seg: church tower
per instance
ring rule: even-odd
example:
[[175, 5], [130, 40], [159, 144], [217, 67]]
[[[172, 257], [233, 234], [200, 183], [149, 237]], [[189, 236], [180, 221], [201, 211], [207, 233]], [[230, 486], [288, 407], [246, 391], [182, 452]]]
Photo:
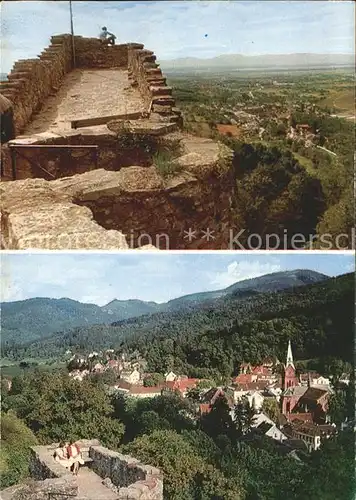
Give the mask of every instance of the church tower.
[[298, 381], [294, 364], [291, 345], [291, 341], [289, 340], [288, 346], [286, 363], [284, 373], [284, 390], [288, 389], [290, 387], [294, 387], [298, 385]]

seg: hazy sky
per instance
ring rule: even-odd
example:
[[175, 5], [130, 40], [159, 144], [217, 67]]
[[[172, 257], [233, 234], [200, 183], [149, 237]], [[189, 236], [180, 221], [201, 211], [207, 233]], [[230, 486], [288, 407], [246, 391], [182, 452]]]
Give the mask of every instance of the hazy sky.
[[1, 255], [2, 288], [1, 286], [1, 301], [20, 300], [33, 297], [48, 297], [55, 298], [68, 297], [76, 300], [103, 305], [114, 299], [128, 299], [132, 298], [162, 302], [190, 293], [224, 288], [240, 280], [289, 269], [310, 269], [332, 276], [354, 271], [354, 254], [325, 254], [304, 252], [304, 254], [291, 252], [270, 255], [255, 253], [244, 255], [233, 253], [208, 254], [196, 253], [183, 254], [179, 253], [167, 253], [162, 251], [157, 253], [135, 252], [114, 254], [110, 253], [50, 253], [27, 254], [18, 252]]
[[[354, 53], [354, 3], [342, 0], [336, 1], [269, 1], [265, 0], [251, 1], [230, 0], [222, 1], [150, 1], [128, 2], [119, 1], [77, 2], [73, 0], [75, 34], [96, 37], [103, 25], [116, 34], [118, 43], [141, 42], [148, 48], [155, 51], [161, 60], [190, 56], [206, 58], [222, 54], [235, 53], [252, 54], [309, 52], [320, 53]], [[1, 71], [7, 73], [18, 58], [31, 58], [37, 56], [48, 43], [51, 34], [68, 33], [70, 29], [68, 1], [5, 1], [1, 3], [2, 17], [2, 60]]]

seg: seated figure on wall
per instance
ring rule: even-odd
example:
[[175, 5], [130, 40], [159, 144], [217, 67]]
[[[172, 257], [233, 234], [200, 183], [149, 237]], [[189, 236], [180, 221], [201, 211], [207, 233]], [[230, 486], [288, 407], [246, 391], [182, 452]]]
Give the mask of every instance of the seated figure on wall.
[[77, 443], [76, 443], [72, 440], [71, 440], [67, 448], [67, 452], [68, 456], [72, 461], [71, 471], [76, 475], [78, 474], [79, 468], [80, 465], [84, 465], [84, 461], [82, 457], [80, 449]]
[[60, 442], [59, 446], [55, 451], [53, 456], [54, 456], [55, 461], [62, 465], [62, 466], [66, 468], [71, 469], [74, 463], [73, 458], [69, 457], [67, 450], [67, 448], [64, 442]]
[[100, 39], [103, 44], [109, 45], [115, 45], [115, 42], [116, 36], [108, 31], [106, 27], [102, 27], [102, 30], [99, 36]]

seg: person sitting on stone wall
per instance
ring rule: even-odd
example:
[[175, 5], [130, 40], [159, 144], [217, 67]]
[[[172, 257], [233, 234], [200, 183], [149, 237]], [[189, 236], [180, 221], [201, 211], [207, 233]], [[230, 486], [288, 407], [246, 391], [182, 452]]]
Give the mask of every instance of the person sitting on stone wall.
[[100, 39], [102, 43], [108, 45], [108, 44], [113, 45], [115, 45], [115, 41], [116, 37], [115, 35], [109, 32], [108, 33], [107, 27], [102, 27], [102, 30], [99, 36]]
[[67, 446], [67, 451], [68, 457], [72, 460], [72, 464], [71, 471], [76, 475], [78, 474], [79, 468], [80, 465], [84, 465], [84, 461], [82, 458], [81, 451], [77, 443], [76, 443], [72, 440], [71, 440], [68, 447]]
[[73, 465], [74, 461], [73, 462], [73, 458], [69, 457], [67, 450], [67, 447], [66, 447], [64, 442], [60, 442], [59, 446], [55, 451], [53, 456], [54, 456], [55, 461], [57, 462], [66, 468], [70, 469]]

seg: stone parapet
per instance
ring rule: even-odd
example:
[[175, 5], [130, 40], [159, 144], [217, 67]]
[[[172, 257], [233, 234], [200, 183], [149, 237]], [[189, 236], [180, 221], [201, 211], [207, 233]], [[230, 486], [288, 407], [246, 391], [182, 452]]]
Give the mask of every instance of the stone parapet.
[[172, 88], [167, 85], [166, 79], [163, 75], [158, 63], [156, 61], [156, 57], [152, 51], [145, 49], [143, 45], [135, 44], [128, 44], [128, 75], [132, 86], [138, 87], [141, 94], [146, 104], [148, 112], [158, 117], [156, 118], [176, 123], [181, 127], [182, 123], [181, 111], [176, 108], [174, 99], [172, 96]]
[[[4, 249], [28, 249], [33, 248], [56, 249], [78, 249], [82, 248], [99, 249], [134, 249], [148, 244], [163, 249], [228, 249], [229, 230], [232, 226], [231, 205], [234, 194], [233, 172], [231, 160], [231, 151], [209, 139], [198, 138], [178, 133], [164, 135], [165, 144], [169, 147], [170, 141], [180, 141], [180, 151], [174, 161], [179, 168], [169, 177], [162, 176], [157, 165], [144, 166], [134, 165], [122, 168], [118, 172], [99, 169], [50, 181], [38, 178], [6, 182], [1, 185], [2, 245]], [[191, 242], [184, 236], [189, 229], [197, 232]], [[202, 237], [208, 228], [212, 231], [213, 238]]]
[[57, 91], [65, 74], [69, 72], [72, 68], [72, 60], [71, 35], [63, 35], [60, 37], [53, 37], [50, 46], [41, 53], [36, 59], [20, 60], [15, 63], [12, 70], [8, 76], [8, 80], [0, 83], [0, 93], [9, 99], [13, 105], [13, 115], [15, 134], [17, 135], [22, 132], [34, 113], [39, 110], [45, 99], [52, 93]]
[[92, 460], [92, 468], [98, 475], [104, 479], [110, 479], [112, 485], [117, 487], [118, 495], [118, 499], [137, 500], [163, 500], [163, 473], [157, 468], [140, 463], [140, 461], [132, 457], [121, 454], [100, 446], [94, 446], [90, 448], [89, 455]]
[[97, 38], [87, 38], [80, 36], [75, 36], [74, 39], [75, 61], [75, 66], [78, 68], [122, 68], [127, 69], [128, 63], [128, 44], [121, 44], [113, 46], [105, 45]]

